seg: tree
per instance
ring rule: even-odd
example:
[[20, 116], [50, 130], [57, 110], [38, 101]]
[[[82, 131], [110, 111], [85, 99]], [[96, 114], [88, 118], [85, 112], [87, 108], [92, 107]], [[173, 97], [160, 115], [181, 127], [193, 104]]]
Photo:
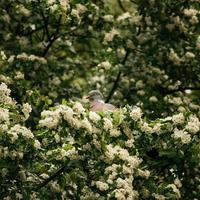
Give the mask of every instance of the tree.
[[[200, 49], [200, 31], [199, 27], [200, 9], [198, 0], [165, 0], [161, 1], [155, 0], [100, 1], [52, 0], [28, 0], [8, 1], [1, 0], [0, 5], [0, 36], [1, 40], [0, 49], [0, 82], [0, 159], [1, 186], [0, 195], [5, 199], [80, 199], [199, 199], [200, 127], [199, 117], [200, 113], [199, 99], [200, 81], [199, 55]], [[100, 112], [96, 113], [89, 110], [89, 104], [83, 97], [92, 89], [99, 89], [104, 93], [106, 102], [111, 102], [120, 108], [114, 112]]]

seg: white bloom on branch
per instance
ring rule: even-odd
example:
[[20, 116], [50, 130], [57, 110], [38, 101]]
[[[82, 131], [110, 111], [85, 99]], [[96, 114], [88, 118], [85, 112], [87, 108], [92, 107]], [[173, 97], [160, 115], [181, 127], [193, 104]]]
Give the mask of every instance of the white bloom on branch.
[[100, 63], [96, 66], [100, 67], [105, 68], [103, 69], [109, 70], [112, 66], [110, 62], [108, 61], [104, 61]]
[[173, 192], [176, 194], [178, 199], [181, 198], [181, 195], [179, 190], [176, 186], [175, 184], [170, 184], [165, 188], [172, 188]]
[[92, 126], [88, 120], [87, 118], [86, 118], [82, 120], [81, 123], [81, 127], [87, 129], [88, 132], [91, 133], [92, 133]]
[[158, 102], [158, 100], [156, 96], [151, 96], [149, 99], [149, 101], [154, 103], [157, 102]]
[[30, 104], [28, 103], [27, 103], [23, 104], [23, 106], [22, 111], [25, 117], [25, 119], [28, 119], [29, 117], [29, 115], [32, 110], [32, 108]]
[[11, 99], [10, 95], [11, 91], [7, 86], [5, 83], [1, 83], [0, 86], [0, 98], [1, 96], [0, 101], [0, 103], [5, 104], [13, 105], [16, 103]]
[[117, 137], [122, 134], [121, 133], [118, 129], [117, 129], [111, 129], [110, 131], [110, 135], [113, 137]]
[[188, 125], [187, 123], [186, 128], [190, 133], [194, 133], [194, 134], [198, 132], [200, 129], [200, 122], [198, 118], [194, 115], [191, 115], [189, 118]]
[[111, 14], [107, 15], [104, 15], [103, 18], [106, 22], [112, 22], [114, 19], [113, 15], [109, 15]]
[[92, 122], [97, 123], [101, 118], [96, 112], [90, 111], [89, 114], [89, 118]]
[[142, 111], [141, 108], [137, 107], [134, 107], [131, 112], [130, 115], [130, 117], [135, 121], [139, 121], [137, 120], [141, 119], [142, 115]]
[[73, 105], [73, 110], [77, 113], [79, 114], [84, 112], [85, 110], [81, 103], [79, 102], [75, 102], [74, 107]]
[[195, 58], [195, 54], [191, 52], [187, 51], [189, 52], [186, 52], [185, 57], [189, 59], [191, 59]]
[[103, 118], [104, 122], [104, 126], [103, 126], [106, 131], [109, 130], [111, 130], [113, 127], [113, 125], [111, 120], [107, 118]]
[[9, 120], [9, 113], [8, 109], [0, 108], [0, 123], [4, 122], [8, 122]]
[[108, 42], [112, 42], [115, 36], [119, 35], [120, 34], [119, 31], [114, 28], [110, 31], [111, 32], [106, 33], [104, 37], [103, 44], [107, 44]]
[[182, 60], [178, 55], [173, 49], [170, 49], [169, 58], [169, 60], [173, 62], [173, 64], [179, 66], [180, 65]]
[[71, 110], [73, 109], [67, 106], [63, 106], [62, 109], [61, 113], [64, 119], [67, 121], [71, 120], [73, 118], [74, 112], [75, 111]]
[[101, 181], [97, 181], [96, 183], [96, 187], [101, 191], [105, 191], [109, 189], [109, 188], [108, 184]]
[[34, 147], [37, 149], [41, 148], [41, 143], [37, 140], [35, 140], [34, 143]]
[[138, 80], [136, 83], [136, 89], [143, 89], [145, 86], [144, 82], [142, 81], [144, 80]]
[[125, 12], [127, 13], [124, 13], [117, 18], [117, 22], [118, 20], [119, 22], [129, 18], [131, 18], [131, 16], [129, 12]]
[[191, 140], [191, 138], [190, 133], [189, 135], [186, 131], [182, 130], [179, 130], [176, 128], [175, 127], [174, 134], [171, 135], [176, 139], [180, 139], [183, 144], [188, 144]]
[[198, 11], [198, 10], [191, 8], [189, 9], [184, 9], [184, 11], [183, 11], [186, 16], [188, 17], [192, 17], [197, 15]]
[[12, 136], [11, 137], [11, 141], [13, 142], [18, 139], [18, 136], [21, 135], [25, 138], [27, 139], [31, 139], [35, 137], [34, 136], [32, 132], [28, 129], [25, 127], [18, 124], [14, 126], [8, 131], [8, 135]]
[[138, 169], [139, 176], [143, 177], [144, 178], [148, 179], [150, 175], [150, 171], [148, 170], [144, 170]]
[[183, 124], [185, 122], [185, 118], [183, 114], [184, 113], [180, 113], [172, 116], [172, 120], [174, 123], [175, 124]]

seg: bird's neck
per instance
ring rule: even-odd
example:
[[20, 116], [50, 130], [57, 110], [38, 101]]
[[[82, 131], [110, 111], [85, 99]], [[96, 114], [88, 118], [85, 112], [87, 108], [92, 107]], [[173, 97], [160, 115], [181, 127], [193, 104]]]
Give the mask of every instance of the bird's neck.
[[104, 103], [104, 101], [100, 99], [97, 99], [92, 102], [96, 103], [94, 102], [100, 103]]

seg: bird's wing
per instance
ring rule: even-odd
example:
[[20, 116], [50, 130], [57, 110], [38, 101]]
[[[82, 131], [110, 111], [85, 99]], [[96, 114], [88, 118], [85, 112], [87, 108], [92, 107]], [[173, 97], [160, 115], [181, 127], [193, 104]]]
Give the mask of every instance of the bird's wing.
[[92, 101], [90, 110], [93, 111], [104, 111], [104, 107], [105, 103], [99, 102], [93, 102]]
[[117, 109], [114, 105], [106, 103], [104, 105], [104, 109], [107, 110], [112, 111]]
[[90, 110], [93, 111], [112, 111], [116, 110], [116, 107], [114, 105], [102, 102], [95, 101], [94, 100], [91, 104]]

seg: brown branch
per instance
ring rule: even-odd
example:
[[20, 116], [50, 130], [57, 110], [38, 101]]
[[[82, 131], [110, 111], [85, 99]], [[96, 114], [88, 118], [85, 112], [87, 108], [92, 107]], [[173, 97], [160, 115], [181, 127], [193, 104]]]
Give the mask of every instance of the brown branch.
[[118, 4], [122, 11], [127, 12], [122, 3], [121, 0], [118, 0]]
[[[40, 8], [40, 13], [42, 17], [44, 24], [45, 32], [46, 30], [47, 39], [50, 40], [50, 35], [48, 27], [48, 16], [47, 19], [41, 7]], [[41, 2], [42, 1], [38, 0], [38, 3], [41, 4]]]
[[39, 190], [45, 186], [51, 181], [62, 174], [64, 172], [68, 170], [69, 170], [70, 167], [73, 167], [71, 166], [79, 162], [79, 160], [70, 160], [68, 164], [63, 166], [56, 172], [51, 176], [45, 180], [44, 181], [44, 182], [39, 185], [36, 190]]
[[48, 52], [50, 48], [53, 44], [59, 37], [58, 35], [60, 27], [60, 24], [62, 16], [60, 15], [58, 22], [57, 28], [56, 28], [55, 32], [51, 35], [49, 39], [48, 44], [45, 49], [42, 55], [43, 57], [46, 56], [46, 55]]
[[[114, 82], [111, 90], [106, 100], [106, 103], [109, 102], [118, 86], [118, 83], [121, 77], [122, 72], [121, 69], [118, 73], [116, 78]], [[131, 50], [127, 49], [126, 53], [123, 60], [122, 60], [121, 64], [124, 65], [125, 64], [128, 57], [130, 53], [130, 51]]]

